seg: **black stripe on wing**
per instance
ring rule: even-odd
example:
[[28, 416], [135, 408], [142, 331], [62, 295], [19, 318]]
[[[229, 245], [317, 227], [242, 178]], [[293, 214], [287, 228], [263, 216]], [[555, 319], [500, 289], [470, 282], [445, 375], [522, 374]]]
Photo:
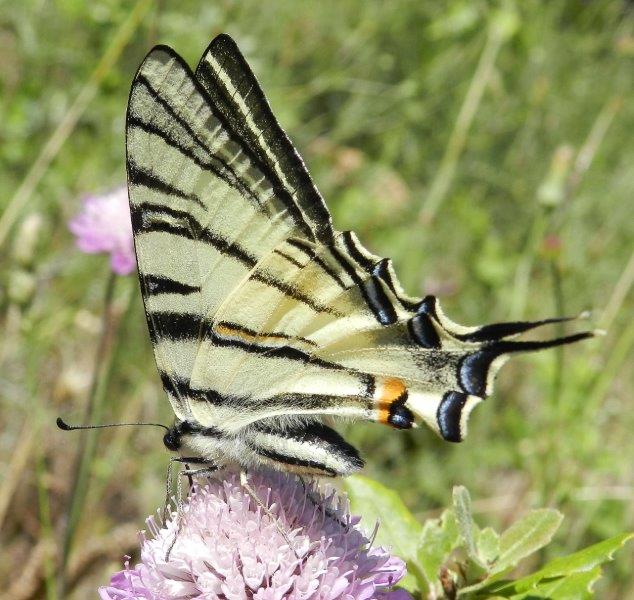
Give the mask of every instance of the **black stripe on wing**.
[[[237, 336], [248, 331], [250, 336], [265, 338], [284, 338], [291, 342], [295, 339], [275, 332], [267, 333], [263, 332], [257, 334], [243, 328], [231, 329], [227, 326], [235, 327], [227, 322], [223, 330], [222, 324], [213, 326], [209, 321], [197, 314], [171, 311], [153, 311], [148, 314], [148, 319], [152, 319], [158, 327], [150, 327], [152, 343], [157, 344], [162, 339], [175, 341], [208, 340], [217, 346], [234, 347], [251, 354], [257, 354], [273, 358], [282, 358], [334, 370], [348, 370], [338, 364], [321, 359], [290, 345], [271, 346], [252, 339], [245, 339]], [[302, 337], [296, 341], [303, 341]]]
[[[142, 123], [146, 131], [158, 135], [170, 145], [180, 151], [202, 168], [210, 170], [218, 177], [237, 190], [244, 196], [251, 199], [255, 205], [260, 206], [260, 200], [255, 192], [248, 186], [244, 185], [235, 170], [219, 156], [212, 154], [204, 142], [186, 121], [179, 116], [171, 105], [160, 94], [143, 75], [138, 75], [133, 84], [133, 89], [139, 85], [145, 87], [154, 101], [161, 105], [174, 121], [179, 124], [190, 137], [193, 143], [201, 149], [209, 158], [209, 162], [200, 161], [189, 151], [168, 135], [169, 133], [154, 126], [142, 122], [139, 118], [132, 114], [128, 115], [127, 127], [135, 127]], [[206, 206], [201, 202], [202, 207]]]
[[144, 286], [148, 293], [150, 295], [154, 296], [162, 294], [173, 294], [188, 295], [200, 292], [201, 288], [198, 286], [194, 286], [174, 280], [170, 278], [151, 274], [141, 274]]
[[[266, 165], [263, 171], [270, 179], [285, 188], [289, 194], [297, 199], [299, 205], [309, 218], [315, 227], [318, 239], [326, 244], [332, 242], [333, 232], [330, 214], [321, 195], [314, 184], [300, 155], [275, 117], [265, 96], [254, 74], [232, 38], [222, 33], [212, 41], [202, 57], [196, 70], [196, 75], [213, 101], [221, 110], [234, 129], [258, 157], [261, 164]], [[212, 58], [221, 65], [217, 71], [210, 63]], [[246, 114], [238, 105], [239, 99], [247, 106]], [[276, 166], [282, 171], [286, 184], [276, 171]], [[247, 116], [253, 123], [253, 128], [247, 121]], [[235, 88], [230, 91], [228, 84]]]
[[211, 331], [206, 337], [212, 341], [214, 345], [238, 348], [247, 353], [260, 355], [270, 358], [280, 358], [300, 362], [304, 364], [310, 364], [327, 369], [336, 370], [347, 370], [341, 365], [324, 360], [291, 346], [271, 346], [258, 343], [251, 340], [247, 341], [233, 336], [218, 335], [215, 331]]
[[209, 244], [221, 253], [236, 259], [251, 269], [257, 264], [257, 259], [235, 241], [229, 241], [217, 234], [203, 227], [191, 213], [169, 208], [168, 206], [146, 203], [136, 206], [131, 205], [131, 214], [133, 230], [136, 235], [143, 232], [153, 232], [160, 231]]
[[412, 299], [404, 297], [399, 291], [400, 284], [397, 283], [391, 260], [387, 258], [383, 258], [372, 266], [372, 274], [380, 278], [388, 287], [392, 293], [399, 301], [404, 308], [411, 312], [415, 312], [418, 307], [420, 300], [418, 299]]
[[[241, 181], [235, 177], [235, 173], [227, 168], [224, 163], [215, 157], [210, 156], [208, 160], [203, 160], [198, 156], [189, 148], [185, 146], [172, 136], [165, 130], [158, 127], [156, 125], [147, 123], [136, 117], [131, 115], [128, 119], [128, 128], [141, 130], [148, 134], [156, 136], [160, 138], [169, 146], [181, 153], [185, 157], [190, 160], [202, 170], [210, 172], [246, 197], [251, 198], [254, 203], [260, 207], [260, 201], [254, 192], [252, 187], [243, 185]], [[200, 146], [201, 144], [195, 137], [191, 140]], [[204, 208], [208, 208], [204, 203], [200, 205]], [[179, 123], [184, 124], [182, 120]], [[208, 151], [203, 147], [206, 153]]]
[[337, 471], [315, 460], [309, 460], [288, 454], [289, 443], [283, 443], [287, 440], [297, 442], [299, 448], [312, 446], [318, 449], [326, 450], [329, 455], [349, 471], [353, 471], [363, 468], [364, 462], [360, 457], [356, 449], [345, 441], [343, 437], [331, 428], [317, 421], [292, 425], [285, 423], [281, 426], [274, 418], [266, 421], [255, 422], [251, 427], [253, 431], [278, 438], [280, 442], [280, 448], [275, 449], [270, 446], [266, 447], [252, 440], [248, 440], [252, 450], [263, 456], [282, 463], [291, 465], [317, 469], [333, 476], [338, 475]]
[[135, 164], [134, 160], [128, 159], [128, 180], [133, 184], [142, 186], [152, 190], [158, 191], [167, 195], [172, 195], [192, 202], [205, 209], [207, 207], [198, 196], [192, 193], [188, 193], [176, 187], [161, 179], [158, 175]]
[[331, 250], [332, 254], [345, 272], [348, 274], [358, 288], [367, 306], [372, 312], [379, 323], [383, 325], [389, 325], [397, 322], [397, 315], [394, 307], [386, 295], [381, 283], [380, 279], [372, 275], [366, 279], [360, 276], [343, 251], [332, 245]]
[[325, 313], [340, 317], [346, 316], [333, 308], [320, 303], [310, 296], [302, 292], [292, 285], [277, 280], [263, 272], [256, 271], [250, 275], [250, 279], [263, 283], [278, 290], [287, 296], [310, 307], [312, 310], [318, 313]]
[[[390, 259], [377, 257], [369, 253], [360, 243], [353, 232], [345, 231], [341, 235], [346, 251], [359, 268], [369, 275], [382, 282], [405, 310], [415, 312], [421, 302], [417, 299], [405, 297], [400, 289], [400, 285], [397, 281]], [[388, 303], [394, 312], [394, 320], [387, 320], [383, 321], [379, 319], [382, 324], [392, 324], [396, 319], [396, 312], [393, 302], [383, 293], [384, 297], [376, 302], [377, 310], [381, 310], [385, 313], [388, 309], [384, 308]]]
[[[304, 459], [295, 456], [287, 455], [269, 448], [267, 449], [257, 445], [252, 440], [247, 440], [246, 443], [251, 450], [256, 453], [275, 462], [285, 465], [300, 467], [310, 470], [315, 470], [326, 476], [336, 477], [338, 475], [337, 471], [317, 461]], [[278, 436], [282, 441], [285, 437], [281, 429]]]
[[305, 265], [296, 260], [295, 258], [284, 252], [278, 249], [274, 249], [273, 252], [278, 255], [281, 256], [296, 267], [302, 269]]
[[319, 347], [319, 344], [307, 338], [291, 335], [281, 332], [259, 332], [233, 322], [221, 321], [213, 325], [218, 329], [226, 328], [247, 336], [248, 337], [269, 339], [294, 340], [315, 347]]
[[159, 370], [159, 374], [165, 391], [175, 397], [189, 400], [193, 400], [209, 402], [213, 404], [221, 404], [225, 398], [216, 391], [211, 389], [207, 390], [200, 390], [192, 388], [189, 381], [177, 376], [173, 374], [169, 374], [164, 371]]
[[[194, 88], [204, 100], [214, 117], [226, 132], [230, 141], [238, 145], [244, 155], [264, 176], [268, 176], [268, 168], [237, 132], [234, 126], [223, 112], [220, 107], [216, 106], [205, 89], [182, 58], [170, 47], [162, 45], [157, 45], [149, 52], [136, 74], [131, 91], [126, 120], [126, 127], [134, 126], [131, 104], [135, 88], [139, 85], [144, 85], [148, 90], [150, 94], [155, 94], [156, 101], [161, 104], [198, 143], [202, 143], [203, 147], [210, 157], [215, 157], [235, 180], [234, 185], [241, 184], [241, 189], [245, 196], [255, 201], [256, 196], [250, 188], [242, 183], [239, 175], [232, 169], [230, 164], [223, 160], [217, 154], [210, 151], [189, 125], [174, 110], [168, 101], [161, 96], [160, 90], [155, 89], [143, 74], [144, 65], [150, 60], [154, 59], [158, 61], [157, 54], [164, 54], [177, 64]], [[311, 240], [315, 238], [315, 233], [306, 220], [303, 212], [286, 188], [280, 185], [278, 180], [273, 179], [269, 182], [272, 187], [274, 195], [283, 205], [299, 230]]]
[[147, 313], [151, 341], [155, 346], [163, 339], [174, 341], [201, 340], [210, 328], [209, 324], [200, 315], [189, 313], [182, 313], [171, 311], [153, 311]]
[[347, 287], [337, 272], [319, 256], [314, 246], [303, 240], [295, 238], [288, 238], [286, 243], [296, 248], [302, 252], [317, 264], [318, 264], [323, 271], [328, 274], [335, 283], [343, 290], [347, 289]]

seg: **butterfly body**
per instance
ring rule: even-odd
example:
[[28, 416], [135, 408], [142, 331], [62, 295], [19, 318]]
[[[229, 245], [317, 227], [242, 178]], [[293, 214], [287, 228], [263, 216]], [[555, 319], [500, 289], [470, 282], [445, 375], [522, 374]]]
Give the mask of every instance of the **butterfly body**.
[[515, 335], [554, 320], [463, 327], [447, 319], [434, 297], [416, 298], [405, 295], [390, 261], [368, 252], [352, 232], [335, 231], [327, 208], [293, 145], [277, 122], [251, 70], [231, 38], [223, 34], [212, 41], [194, 74], [174, 51], [161, 45], [152, 50], [141, 65], [132, 85], [127, 114], [127, 163], [129, 196], [142, 295], [157, 367], [177, 420], [164, 439], [168, 448], [219, 466], [237, 463], [244, 467], [261, 464], [309, 474], [344, 475], [359, 469], [363, 464], [356, 450], [325, 422], [333, 419], [371, 420], [397, 429], [408, 429], [424, 422], [448, 441], [460, 441], [466, 433], [467, 416], [475, 405], [491, 393], [494, 375], [509, 354], [567, 343], [589, 336], [585, 333], [543, 342], [514, 342]]

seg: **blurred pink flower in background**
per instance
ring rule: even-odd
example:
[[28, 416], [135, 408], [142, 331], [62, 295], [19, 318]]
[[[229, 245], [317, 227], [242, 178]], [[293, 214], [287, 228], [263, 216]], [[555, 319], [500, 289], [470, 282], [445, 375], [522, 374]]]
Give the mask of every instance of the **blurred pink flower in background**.
[[[196, 486], [183, 506], [181, 527], [170, 555], [169, 562], [165, 561], [166, 552], [172, 543], [178, 526], [173, 514], [163, 527], [153, 516], [146, 520], [151, 537], [141, 534], [141, 563], [132, 569], [126, 561], [124, 570], [115, 574], [109, 584], [99, 589], [101, 600], [233, 599], [278, 600], [284, 599], [313, 600], [412, 600], [407, 591], [391, 589], [406, 573], [404, 562], [380, 547], [372, 547], [372, 543], [357, 525], [360, 519], [349, 515], [346, 502], [330, 492], [326, 498], [312, 485], [306, 491], [300, 481], [284, 474], [260, 472], [251, 474], [249, 482], [256, 494], [276, 517], [273, 521], [256, 503], [242, 486], [236, 474], [230, 474], [222, 481], [210, 479], [204, 487]], [[293, 544], [291, 549], [280, 529]]]
[[70, 230], [76, 237], [76, 245], [82, 251], [88, 253], [109, 253], [111, 267], [114, 273], [121, 275], [130, 274], [136, 267], [130, 212], [126, 187], [121, 187], [102, 195], [86, 197], [83, 201], [82, 209], [68, 224]]

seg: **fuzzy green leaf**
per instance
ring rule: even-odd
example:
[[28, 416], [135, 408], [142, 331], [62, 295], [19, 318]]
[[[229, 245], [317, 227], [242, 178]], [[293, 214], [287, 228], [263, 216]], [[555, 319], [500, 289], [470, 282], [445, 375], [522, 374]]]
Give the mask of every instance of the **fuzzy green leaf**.
[[601, 568], [598, 566], [593, 569], [583, 572], [575, 573], [555, 580], [543, 581], [533, 590], [521, 595], [520, 598], [533, 598], [536, 592], [546, 598], [556, 600], [583, 600], [593, 598], [592, 590], [592, 586], [597, 579], [601, 576]]
[[588, 597], [589, 586], [599, 577], [601, 564], [612, 559], [614, 553], [628, 541], [634, 537], [634, 533], [625, 533], [600, 542], [568, 556], [557, 558], [538, 571], [515, 581], [486, 581], [460, 590], [459, 595], [466, 598], [490, 598], [495, 595], [516, 600], [525, 599], [553, 598], [560, 599]]
[[520, 560], [541, 548], [550, 542], [554, 534], [558, 529], [563, 519], [563, 514], [553, 509], [539, 509], [530, 512], [502, 533], [499, 542], [499, 556], [492, 569], [492, 573], [499, 573], [516, 565]]
[[500, 535], [495, 530], [490, 527], [480, 530], [477, 540], [478, 553], [482, 560], [487, 564], [491, 564], [498, 558], [500, 551]]
[[455, 517], [452, 511], [445, 510], [439, 519], [429, 519], [424, 523], [418, 545], [417, 556], [420, 567], [430, 587], [438, 580], [440, 567], [447, 559], [449, 555], [460, 543], [460, 538]]
[[625, 533], [595, 544], [573, 554], [555, 559], [535, 573], [516, 581], [515, 585], [519, 591], [528, 589], [538, 581], [544, 579], [567, 576], [574, 573], [580, 573], [592, 570], [596, 567], [612, 559], [614, 553], [628, 541], [634, 537], [634, 533]]
[[591, 590], [591, 586], [601, 576], [601, 568], [598, 566], [588, 571], [576, 573], [566, 576], [543, 579], [527, 590], [520, 590], [516, 582], [504, 582], [485, 587], [472, 595], [465, 597], [477, 599], [506, 598], [513, 600], [586, 600], [594, 597]]
[[458, 528], [468, 554], [471, 559], [478, 564], [481, 562], [478, 553], [475, 540], [474, 524], [471, 511], [471, 500], [468, 490], [462, 486], [455, 486], [453, 489], [453, 508]]

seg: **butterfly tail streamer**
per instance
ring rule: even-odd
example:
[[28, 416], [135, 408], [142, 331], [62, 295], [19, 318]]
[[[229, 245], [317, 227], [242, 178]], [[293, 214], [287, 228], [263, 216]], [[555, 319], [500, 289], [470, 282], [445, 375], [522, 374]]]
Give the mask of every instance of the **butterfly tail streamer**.
[[[422, 302], [430, 306], [433, 301], [434, 312], [423, 309], [422, 314], [431, 314], [435, 324], [443, 330], [437, 334], [437, 347], [455, 345], [462, 346], [462, 355], [455, 363], [456, 389], [445, 390], [434, 410], [430, 415], [429, 397], [414, 393], [409, 406], [415, 415], [424, 420], [447, 441], [461, 442], [467, 434], [467, 421], [474, 407], [493, 393], [494, 380], [502, 366], [515, 354], [534, 352], [571, 344], [596, 336], [599, 331], [586, 331], [550, 339], [518, 341], [511, 339], [522, 333], [547, 325], [571, 321], [578, 317], [553, 318], [533, 321], [499, 323], [478, 327], [463, 327], [451, 321], [442, 313], [436, 300], [429, 297]], [[444, 333], [452, 342], [440, 342]], [[433, 334], [427, 333], [428, 340]]]

